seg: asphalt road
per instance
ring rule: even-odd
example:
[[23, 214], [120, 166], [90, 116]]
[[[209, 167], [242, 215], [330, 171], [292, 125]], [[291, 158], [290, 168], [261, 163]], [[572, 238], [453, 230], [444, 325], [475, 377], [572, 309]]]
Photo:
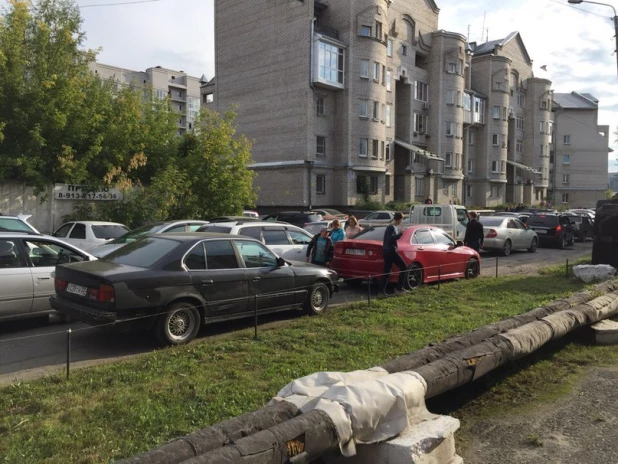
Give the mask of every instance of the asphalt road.
[[[95, 329], [80, 323], [67, 324], [51, 323], [45, 320], [31, 320], [0, 324], [0, 385], [18, 381], [29, 380], [64, 368], [67, 358], [67, 330], [71, 328], [71, 369], [134, 356], [158, 348], [148, 333], [117, 333]], [[501, 257], [498, 253], [482, 252], [482, 275], [488, 277], [495, 276], [497, 258], [499, 275], [536, 273], [540, 267], [555, 264], [563, 264], [567, 258], [572, 264], [576, 259], [591, 255], [592, 242], [576, 243], [573, 247], [563, 250], [551, 248], [539, 248], [536, 253], [514, 252], [510, 257]], [[367, 286], [352, 289], [343, 284], [340, 291], [331, 301], [332, 305], [356, 301], [367, 300]], [[200, 337], [246, 328], [253, 324], [249, 319], [208, 326], [200, 332]], [[260, 318], [264, 322], [296, 317], [293, 312]]]

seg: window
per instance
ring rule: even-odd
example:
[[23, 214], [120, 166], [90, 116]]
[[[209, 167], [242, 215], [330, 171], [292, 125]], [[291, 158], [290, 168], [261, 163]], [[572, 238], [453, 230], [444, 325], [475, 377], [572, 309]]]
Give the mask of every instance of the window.
[[[367, 176], [359, 175], [358, 174], [356, 178], [357, 194], [365, 194], [368, 187], [367, 182]], [[365, 219], [370, 219], [369, 216]]]
[[490, 196], [494, 198], [496, 198], [500, 197], [500, 186], [498, 185], [492, 185], [490, 191]]
[[473, 160], [468, 160], [467, 165], [467, 171], [468, 173], [472, 173], [473, 171]]
[[501, 170], [500, 172], [504, 174], [506, 171], [506, 161], [502, 160], [500, 162]]
[[374, 159], [378, 159], [379, 153], [379, 141], [377, 140], [373, 140], [372, 143], [372, 158]]
[[[34, 267], [54, 267], [57, 265], [75, 262], [80, 262], [84, 261], [84, 257], [68, 248], [53, 242], [49, 242], [42, 240], [36, 240], [32, 241], [28, 240], [24, 242], [31, 262]], [[10, 260], [14, 258], [16, 263], [20, 263], [22, 259], [18, 258], [19, 251], [15, 247], [11, 252], [5, 253], [0, 257], [0, 268], [6, 267], [1, 264], [4, 259]]]
[[208, 94], [204, 94], [203, 99], [204, 103], [210, 103], [214, 102], [214, 94], [212, 93]]
[[450, 153], [445, 153], [445, 167], [452, 167], [452, 154]]
[[492, 134], [492, 145], [496, 147], [499, 146], [499, 134]]
[[76, 223], [70, 234], [69, 238], [74, 239], [86, 239], [86, 228], [85, 224], [80, 223]]
[[492, 167], [492, 172], [494, 173], [498, 173], [498, 162], [494, 160], [491, 165]]
[[316, 102], [316, 114], [321, 116], [325, 115], [325, 101], [324, 97], [317, 97]]
[[466, 93], [465, 92], [463, 96], [464, 110], [467, 111], [471, 111], [472, 107], [472, 97], [470, 94]]
[[390, 190], [391, 176], [387, 175], [385, 177], [385, 195], [390, 195]]
[[563, 143], [566, 145], [569, 145], [570, 143], [570, 135], [564, 135], [563, 139]]
[[378, 193], [378, 177], [376, 176], [371, 176], [370, 179], [369, 193], [374, 195]]
[[524, 118], [521, 116], [517, 116], [516, 119], [516, 128], [519, 130], [523, 131], [524, 129]]
[[372, 30], [371, 26], [362, 25], [361, 28], [361, 35], [367, 37], [371, 37], [372, 35]]
[[242, 235], [257, 239], [257, 240], [262, 241], [262, 227], [244, 227], [246, 228], [242, 228], [239, 232], [239, 235]]
[[407, 56], [407, 46], [402, 44], [401, 49], [401, 55], [403, 56]]
[[562, 203], [568, 203], [569, 201], [569, 194], [567, 193], [563, 193], [562, 196]]
[[316, 193], [319, 194], [324, 194], [325, 192], [325, 188], [326, 176], [324, 175], [317, 175], [316, 178]]
[[319, 47], [319, 78], [325, 81], [339, 84], [343, 84], [344, 80], [344, 49], [324, 42], [320, 42]]
[[452, 62], [448, 62], [447, 65], [447, 72], [450, 73], [456, 73], [457, 71], [457, 64]]
[[382, 34], [382, 23], [378, 22], [376, 22], [375, 25], [375, 38], [379, 40], [381, 40], [383, 39]]
[[360, 77], [367, 78], [369, 77], [369, 61], [367, 60], [361, 60], [360, 63]]
[[392, 39], [388, 39], [387, 42], [387, 55], [388, 57], [392, 57], [393, 55], [393, 41]]
[[431, 232], [428, 230], [417, 230], [411, 240], [411, 243], [415, 245], [433, 245], [434, 243]]
[[238, 262], [231, 241], [227, 240], [216, 240], [214, 241], [206, 241], [205, 243], [207, 267], [208, 270], [217, 269], [231, 269], [238, 268]]
[[451, 136], [455, 135], [455, 123], [453, 122], [447, 121], [445, 122], [446, 136]]
[[380, 105], [379, 102], [375, 101], [373, 103], [373, 108], [372, 115], [374, 120], [379, 120], [379, 109]]
[[424, 196], [424, 185], [423, 178], [421, 177], [416, 177], [415, 180], [415, 196]]
[[380, 64], [376, 62], [374, 62], [373, 65], [373, 69], [372, 76], [374, 81], [379, 81], [379, 74]]
[[186, 257], [184, 261], [185, 267], [190, 270], [206, 270], [206, 258], [204, 248], [204, 243], [202, 242], [196, 245]]
[[289, 241], [286, 233], [283, 228], [269, 228], [263, 230], [263, 240], [266, 245], [289, 245]]
[[472, 196], [472, 187], [471, 185], [467, 185], [466, 188], [466, 194], [467, 198], [471, 198]]
[[364, 138], [361, 138], [360, 141], [359, 153], [359, 157], [367, 157], [368, 155], [368, 139]]
[[414, 131], [418, 133], [419, 134], [425, 134], [427, 131], [427, 127], [428, 117], [419, 113], [414, 113]]
[[486, 104], [485, 99], [478, 97], [474, 97], [474, 112], [475, 110], [474, 118], [474, 122], [484, 124], [485, 122], [485, 110]]
[[382, 67], [382, 85], [386, 85], [386, 68], [383, 64]]
[[570, 155], [563, 155], [563, 162], [561, 163], [566, 164], [570, 164]]
[[452, 105], [455, 104], [455, 96], [456, 92], [452, 90], [447, 90], [446, 93], [446, 102], [448, 105]]
[[[55, 237], [66, 237], [70, 230], [73, 226], [75, 224], [71, 223], [69, 223], [64, 225], [54, 232], [53, 235]], [[19, 229], [30, 232], [30, 229], [25, 226], [24, 227]], [[16, 230], [18, 228], [14, 227], [11, 223], [11, 228], [12, 230]]]
[[392, 105], [386, 105], [385, 110], [385, 122], [387, 127], [391, 127], [392, 124], [391, 119], [391, 115]]
[[463, 74], [464, 66], [464, 61], [461, 59], [459, 59], [458, 62], [458, 72], [459, 74]]
[[455, 169], [459, 170], [460, 166], [460, 161], [461, 155], [459, 154], [455, 154], [454, 160], [455, 162]]
[[562, 183], [564, 184], [568, 184], [570, 181], [570, 174], [563, 174], [563, 178]]
[[[298, 245], [307, 245], [311, 242], [312, 238], [306, 234], [302, 232], [295, 230], [288, 229], [287, 231], [291, 239], [293, 244]], [[316, 192], [319, 193], [321, 192]]]
[[545, 123], [542, 121], [540, 121], [539, 126], [540, 133], [543, 134], [544, 132], [545, 127]]
[[390, 92], [391, 90], [392, 92], [392, 84], [391, 82], [392, 78], [392, 74], [391, 70], [387, 70], [385, 76], [385, 80], [386, 90]]
[[386, 153], [385, 152], [386, 161], [390, 161], [391, 157], [390, 147], [391, 145], [390, 141], [391, 140], [387, 141], [385, 149]]
[[362, 118], [368, 118], [368, 100], [360, 100], [359, 103], [359, 117]]
[[457, 197], [457, 182], [453, 182], [451, 186], [451, 196], [455, 197], [456, 195]]
[[523, 153], [523, 140], [517, 139], [516, 142], [516, 153]]
[[[270, 250], [260, 243], [239, 240], [235, 242], [237, 248], [247, 268], [275, 268], [277, 265], [277, 258]], [[286, 244], [289, 244], [286, 237]], [[285, 231], [281, 231], [284, 235], [285, 235]]]
[[541, 103], [541, 109], [547, 109], [547, 102], [544, 100], [542, 100]]
[[507, 120], [508, 110], [506, 107], [503, 107], [503, 111], [502, 118], [503, 120]]
[[316, 139], [316, 156], [320, 156], [322, 157], [326, 156], [326, 137], [322, 136], [317, 136]]
[[385, 142], [383, 141], [381, 142], [380, 159], [384, 160], [385, 154]]
[[468, 145], [473, 146], [475, 143], [475, 132], [469, 131], [468, 134]]
[[428, 84], [419, 81], [415, 81], [415, 98], [420, 101], [427, 102], [428, 100]]
[[493, 111], [492, 116], [493, 114], [493, 119], [500, 119], [500, 106], [493, 106]]
[[517, 97], [517, 102], [519, 107], [525, 107], [525, 95], [521, 94], [518, 94]]

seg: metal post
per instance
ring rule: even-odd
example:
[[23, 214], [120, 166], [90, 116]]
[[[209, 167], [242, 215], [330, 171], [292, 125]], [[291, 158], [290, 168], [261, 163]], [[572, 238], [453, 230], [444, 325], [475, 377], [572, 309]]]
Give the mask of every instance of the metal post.
[[498, 278], [498, 257], [496, 257], [496, 264], [495, 273], [495, 277]]
[[439, 265], [438, 268], [438, 291], [440, 290], [441, 276], [441, 265]]
[[372, 305], [371, 304], [371, 277], [372, 276], [368, 275], [367, 284], [367, 298], [368, 306]]
[[255, 296], [254, 313], [254, 340], [258, 340], [258, 295]]
[[569, 261], [567, 257], [566, 259], [566, 278], [570, 277], [569, 276]]
[[67, 346], [66, 367], [66, 377], [68, 381], [70, 374], [71, 351], [71, 337], [72, 329], [69, 328], [67, 331]]

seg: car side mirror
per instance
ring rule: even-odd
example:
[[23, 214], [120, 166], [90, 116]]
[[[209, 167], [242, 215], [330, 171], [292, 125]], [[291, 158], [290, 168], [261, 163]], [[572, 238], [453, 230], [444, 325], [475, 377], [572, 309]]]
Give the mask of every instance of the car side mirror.
[[286, 262], [283, 258], [279, 257], [278, 257], [276, 261], [276, 263], [277, 267], [281, 267], [285, 266]]
[[37, 248], [39, 247], [32, 249], [32, 252], [33, 256], [40, 256], [42, 255], [42, 251], [41, 248]]
[[459, 247], [464, 246], [464, 245], [463, 241], [459, 240], [457, 241], [456, 242], [456, 247]]

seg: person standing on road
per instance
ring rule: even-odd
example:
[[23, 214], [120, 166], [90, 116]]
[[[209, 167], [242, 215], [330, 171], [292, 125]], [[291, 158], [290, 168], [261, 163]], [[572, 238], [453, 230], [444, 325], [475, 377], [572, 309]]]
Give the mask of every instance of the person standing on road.
[[477, 220], [477, 212], [470, 212], [469, 214], [470, 220], [467, 225], [464, 240], [464, 245], [468, 246], [478, 252], [483, 246], [484, 236], [484, 232], [482, 224]]
[[403, 215], [401, 212], [396, 212], [392, 222], [387, 227], [384, 234], [383, 243], [384, 271], [381, 284], [381, 290], [382, 294], [387, 295], [387, 286], [392, 270], [393, 265], [396, 265], [400, 271], [398, 284], [395, 289], [396, 293], [400, 293], [405, 292], [404, 285], [406, 275], [405, 271], [407, 267], [404, 261], [398, 253], [397, 242], [402, 235], [401, 226]]
[[340, 221], [336, 219], [332, 221], [331, 225], [332, 229], [330, 235], [331, 240], [333, 245], [337, 242], [345, 239], [345, 233], [341, 226]]
[[348, 226], [345, 232], [346, 232], [346, 239], [351, 239], [353, 238], [360, 233], [363, 229], [363, 228], [358, 225], [358, 221], [356, 217], [354, 216], [350, 216], [348, 220]]
[[320, 232], [313, 237], [307, 248], [306, 257], [307, 262], [323, 266], [328, 266], [328, 264], [332, 258], [333, 254], [333, 244], [331, 239], [328, 235], [328, 229], [324, 226]]

